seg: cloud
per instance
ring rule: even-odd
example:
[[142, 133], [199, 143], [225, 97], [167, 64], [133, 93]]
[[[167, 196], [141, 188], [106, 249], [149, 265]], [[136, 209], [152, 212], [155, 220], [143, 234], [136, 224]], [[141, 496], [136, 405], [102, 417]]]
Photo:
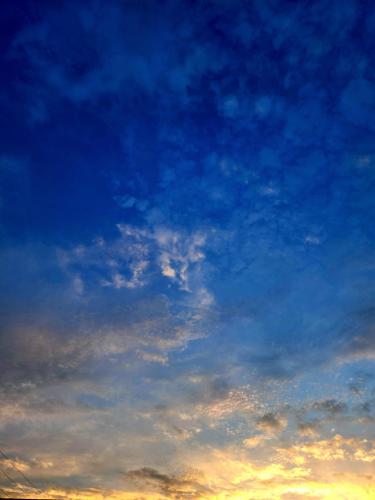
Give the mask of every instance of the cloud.
[[309, 437], [314, 437], [318, 435], [319, 433], [319, 424], [316, 422], [305, 422], [303, 423], [299, 423], [298, 426], [298, 432], [300, 436]]
[[176, 377], [173, 386], [171, 383], [168, 393], [162, 393], [164, 404], [155, 406], [142, 413], [145, 419], [156, 420], [158, 429], [161, 428], [173, 437], [181, 439], [182, 435], [176, 434], [176, 428], [182, 429], [184, 437], [193, 439], [199, 435], [202, 440], [210, 439], [210, 432], [214, 429], [225, 436], [228, 432], [235, 434], [243, 421], [250, 422], [250, 417], [258, 407], [260, 403], [256, 393], [249, 387], [233, 387], [224, 379], [210, 375], [204, 376], [193, 376], [188, 379], [182, 375], [180, 379]]
[[[374, 94], [370, 72], [372, 52], [368, 39], [374, 21], [369, 2], [341, 1], [286, 4], [282, 1], [226, 2], [165, 1], [162, 10], [156, 2], [120, 2], [95, 0], [71, 5], [34, 4], [18, 9], [4, 3], [2, 114], [2, 153], [0, 157], [1, 265], [0, 344], [2, 417], [0, 424], [5, 443], [51, 496], [86, 498], [241, 497], [274, 498], [366, 498], [372, 462], [369, 442], [363, 441], [374, 416], [370, 381], [354, 375], [371, 371], [374, 355], [372, 290], [373, 252], [373, 128]], [[134, 490], [126, 491], [123, 470]], [[192, 463], [200, 472], [189, 472]]]
[[297, 444], [287, 449], [278, 449], [279, 453], [295, 463], [301, 464], [312, 458], [319, 461], [327, 461], [342, 460], [357, 461], [366, 463], [370, 463], [375, 460], [374, 447], [374, 443], [364, 438], [347, 438], [337, 433], [335, 436], [329, 439], [317, 440], [302, 444]]
[[201, 498], [210, 494], [213, 491], [208, 487], [201, 484], [199, 476], [198, 477], [198, 482], [194, 477], [194, 472], [183, 476], [176, 476], [163, 474], [152, 468], [145, 467], [141, 469], [129, 471], [124, 474], [124, 478], [126, 482], [132, 482], [137, 483], [146, 491], [151, 491], [154, 489], [161, 492], [169, 498]]
[[131, 289], [144, 286], [146, 283], [144, 275], [149, 265], [149, 261], [150, 245], [146, 233], [142, 230], [126, 226], [119, 226], [118, 228], [121, 234], [121, 238], [109, 243], [102, 238], [96, 238], [91, 245], [78, 245], [70, 251], [60, 250], [60, 261], [63, 268], [74, 273], [80, 271], [80, 278], [83, 283], [83, 272], [86, 271], [85, 276], [94, 278], [96, 282], [102, 286], [118, 289], [125, 288]]
[[284, 429], [287, 424], [287, 420], [283, 417], [276, 415], [272, 413], [267, 413], [260, 417], [257, 421], [256, 425], [258, 429], [266, 433], [271, 433], [269, 434], [277, 433]]
[[77, 277], [75, 273], [79, 272], [80, 283], [84, 285], [83, 276], [93, 279], [102, 286], [118, 289], [124, 288], [133, 289], [145, 286], [157, 267], [160, 274], [178, 285], [181, 290], [188, 292], [196, 292], [198, 302], [207, 307], [213, 303], [213, 295], [199, 282], [199, 263], [204, 260], [203, 249], [206, 237], [203, 233], [186, 234], [171, 230], [165, 227], [150, 227], [140, 228], [122, 224], [117, 224], [120, 237], [107, 242], [102, 238], [96, 238], [91, 245], [78, 245], [70, 251], [60, 250], [60, 260], [62, 267], [73, 274], [76, 283]]
[[[285, 485], [285, 491], [289, 489], [287, 485], [297, 479], [301, 480], [309, 473], [301, 468], [296, 467], [289, 469], [277, 464], [262, 467], [254, 465], [242, 456], [242, 460], [234, 457], [234, 450], [219, 451], [215, 449], [207, 452], [204, 459], [199, 459], [199, 468], [191, 473], [192, 479], [187, 480], [185, 475], [168, 475], [151, 468], [144, 468], [131, 471], [125, 474], [127, 480], [138, 482], [147, 491], [159, 491], [172, 498], [214, 498], [221, 495], [231, 495], [235, 497], [249, 492], [249, 488], [261, 498], [266, 498], [266, 491], [278, 491], [278, 480]], [[197, 457], [193, 456], [194, 464]]]
[[154, 237], [158, 245], [160, 254], [159, 261], [162, 274], [167, 277], [178, 282], [182, 290], [190, 291], [189, 274], [189, 267], [204, 259], [204, 255], [202, 249], [205, 243], [205, 235], [197, 233], [185, 238], [176, 232], [163, 228], [156, 228]]
[[[192, 83], [208, 71], [219, 72], [223, 67], [226, 57], [207, 39], [198, 46], [194, 43], [195, 27], [190, 21], [199, 8], [193, 8], [179, 1], [179, 7], [184, 9], [186, 21], [180, 16], [176, 4], [167, 2], [164, 15], [155, 6], [143, 4], [142, 9], [130, 4], [119, 5], [114, 1], [105, 6], [99, 2], [91, 2], [86, 5], [80, 3], [76, 9], [53, 7], [38, 10], [39, 22], [20, 30], [13, 39], [8, 56], [14, 60], [24, 60], [26, 69], [32, 73], [38, 85], [38, 99], [30, 109], [31, 116], [44, 118], [45, 113], [35, 112], [48, 101], [62, 99], [78, 104], [94, 102], [114, 94], [128, 96], [141, 94], [148, 95], [164, 95], [176, 102], [175, 96], [183, 99]], [[65, 39], [63, 26], [69, 23], [71, 35], [69, 41]]]
[[362, 371], [355, 373], [355, 375], [351, 378], [349, 383], [348, 386], [350, 390], [351, 391], [355, 394], [360, 395], [364, 393], [368, 386], [375, 377], [372, 373], [366, 372], [360, 372]]
[[243, 442], [244, 446], [251, 449], [251, 448], [255, 448], [261, 445], [266, 443], [269, 438], [268, 436], [262, 435], [256, 435], [243, 440]]
[[316, 402], [313, 404], [312, 408], [316, 410], [324, 412], [331, 416], [335, 416], [343, 413], [347, 410], [347, 406], [346, 403], [338, 401], [334, 399], [327, 399], [327, 400]]

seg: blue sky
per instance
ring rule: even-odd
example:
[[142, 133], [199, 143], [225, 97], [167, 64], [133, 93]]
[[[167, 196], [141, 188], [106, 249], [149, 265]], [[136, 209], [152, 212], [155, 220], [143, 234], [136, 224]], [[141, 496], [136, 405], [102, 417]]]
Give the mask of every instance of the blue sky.
[[[254, 499], [371, 498], [373, 481], [375, 397], [374, 274], [374, 214], [375, 124], [374, 49], [375, 11], [370, 1], [145, 1], [31, 2], [2, 2], [1, 27], [0, 249], [1, 389], [0, 446], [37, 485], [41, 494], [63, 498], [248, 498]], [[8, 495], [21, 494], [22, 482], [5, 458], [0, 465], [18, 484], [4, 477], [0, 487]]]

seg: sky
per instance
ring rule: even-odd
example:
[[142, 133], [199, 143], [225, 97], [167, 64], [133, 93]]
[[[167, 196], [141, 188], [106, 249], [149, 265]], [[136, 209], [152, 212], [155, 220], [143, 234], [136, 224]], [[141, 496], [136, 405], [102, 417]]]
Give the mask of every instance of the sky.
[[375, 498], [375, 344], [374, 321], [375, 227], [374, 222], [375, 137], [375, 9], [372, 0], [239, 0], [108, 0], [62, 1], [2, 0], [0, 18], [0, 324], [0, 494], [4, 496], [84, 500], [254, 500], [359, 500]]

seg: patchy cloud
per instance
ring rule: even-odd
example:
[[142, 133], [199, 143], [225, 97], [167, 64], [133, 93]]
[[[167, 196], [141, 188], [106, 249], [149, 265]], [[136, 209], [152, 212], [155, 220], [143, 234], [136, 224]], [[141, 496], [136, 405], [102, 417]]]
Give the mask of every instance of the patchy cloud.
[[[375, 18], [370, 3], [357, 0], [323, 2], [239, 1], [230, 2], [170, 0], [126, 2], [94, 0], [57, 4], [2, 1], [0, 121], [0, 284], [1, 442], [11, 458], [51, 497], [94, 498], [242, 498], [250, 493], [257, 498], [371, 498], [373, 477], [370, 427], [374, 421], [374, 207], [375, 153], [373, 137], [375, 100], [373, 66]], [[21, 488], [1, 480], [4, 496], [17, 496]]]
[[263, 431], [266, 433], [276, 433], [282, 430], [288, 424], [285, 418], [276, 415], [272, 413], [265, 413], [262, 417], [258, 419], [256, 425], [258, 429]]
[[331, 416], [332, 416], [343, 413], [347, 409], [347, 405], [343, 402], [338, 401], [334, 399], [329, 399], [323, 401], [315, 402], [313, 405], [313, 409], [324, 412]]
[[154, 469], [145, 467], [141, 469], [129, 471], [124, 474], [124, 478], [126, 482], [138, 483], [144, 491], [149, 491], [153, 489], [160, 492], [170, 498], [201, 498], [213, 493], [211, 489], [201, 484], [199, 474], [198, 476], [198, 480], [194, 480], [194, 472], [179, 476], [175, 476], [163, 474]]

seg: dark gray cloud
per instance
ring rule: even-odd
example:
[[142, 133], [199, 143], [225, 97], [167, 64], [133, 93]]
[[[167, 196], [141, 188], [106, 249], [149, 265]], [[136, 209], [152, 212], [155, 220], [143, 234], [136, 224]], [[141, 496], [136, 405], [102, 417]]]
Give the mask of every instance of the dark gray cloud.
[[258, 429], [267, 432], [277, 432], [281, 430], [285, 427], [285, 420], [279, 415], [270, 412], [265, 414], [261, 417], [257, 419], [256, 425]]
[[200, 498], [204, 495], [216, 493], [212, 489], [200, 483], [200, 480], [194, 480], [194, 470], [191, 479], [184, 479], [184, 476], [172, 475], [164, 474], [155, 469], [147, 467], [129, 471], [124, 474], [125, 483], [134, 483], [146, 491], [155, 491], [163, 494], [170, 498]]

